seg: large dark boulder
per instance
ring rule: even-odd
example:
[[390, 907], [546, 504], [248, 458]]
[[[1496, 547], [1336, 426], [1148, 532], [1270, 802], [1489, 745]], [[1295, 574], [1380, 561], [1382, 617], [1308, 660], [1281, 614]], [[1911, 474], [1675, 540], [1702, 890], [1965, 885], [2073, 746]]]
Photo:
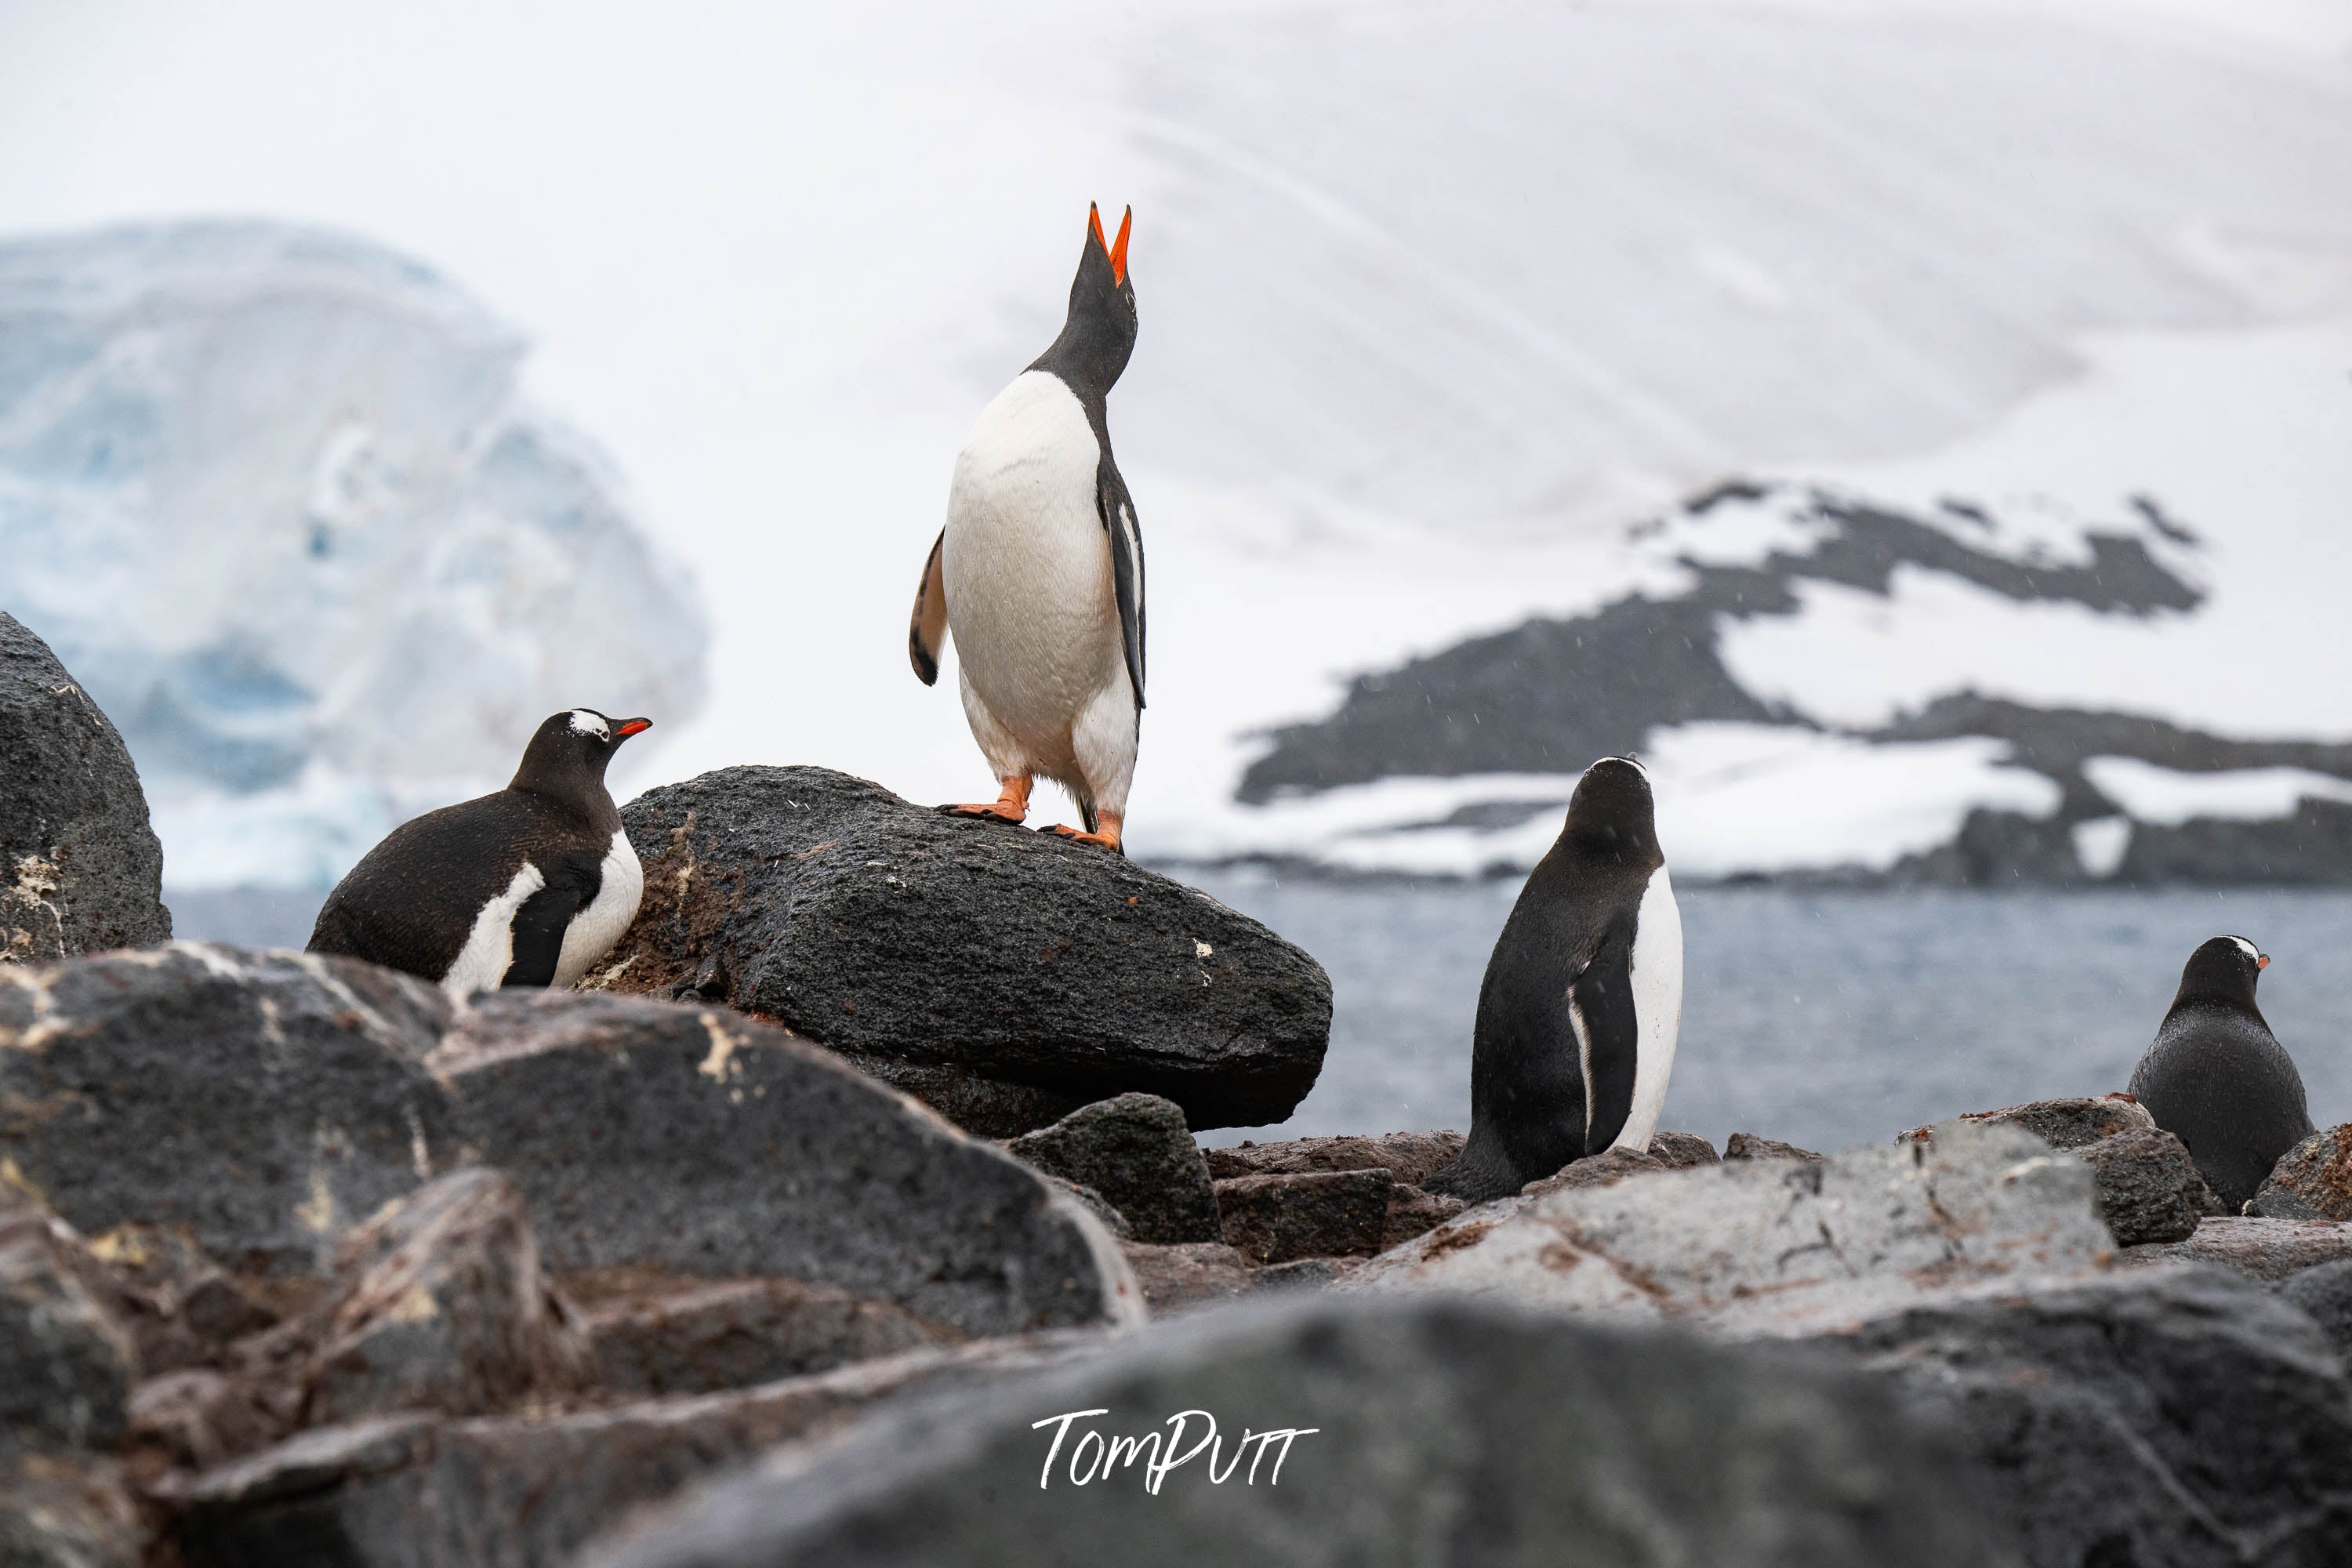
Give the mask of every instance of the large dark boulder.
[[[995, 823], [944, 816], [863, 781], [822, 769], [740, 766], [648, 792], [624, 808], [624, 820], [646, 871], [641, 914], [590, 984], [615, 990], [718, 1000], [846, 1053], [956, 1079], [966, 1099], [982, 1098], [975, 1079], [1031, 1098], [1026, 1125], [1042, 1126], [1079, 1104], [1137, 1089], [1174, 1100], [1195, 1129], [1284, 1120], [1314, 1084], [1328, 1038], [1330, 984], [1312, 957], [1204, 894], [1105, 853]], [[900, 1086], [931, 1098], [922, 1078], [901, 1077]], [[1026, 1131], [992, 1120], [988, 1132]]]
[[44, 960], [111, 949], [150, 947], [171, 938], [171, 920], [160, 899], [163, 858], [135, 766], [114, 726], [35, 634], [0, 610], [0, 963]]
[[1216, 1241], [1221, 1234], [1217, 1200], [1207, 1164], [1188, 1129], [1181, 1108], [1160, 1097], [1132, 1092], [1082, 1108], [1051, 1125], [1013, 1140], [1008, 1152], [1042, 1170], [1092, 1190], [1121, 1215], [1137, 1242], [1171, 1244]]
[[637, 1264], [700, 1278], [785, 1277], [892, 1300], [919, 1317], [975, 1336], [1087, 1324], [1139, 1313], [1141, 1302], [1108, 1235], [1036, 1173], [785, 1032], [714, 1006], [695, 1007], [626, 996], [512, 990], [480, 997], [456, 1019], [428, 1064], [453, 1100], [455, 1124], [469, 1153], [508, 1173], [524, 1194], [548, 1265], [558, 1272]]
[[151, 953], [111, 953], [50, 965], [0, 969], [0, 1156], [66, 1220], [91, 1237], [131, 1222], [186, 1226], [204, 1252], [257, 1272], [324, 1273], [344, 1232], [446, 1166], [452, 1153], [444, 1094], [424, 1065], [447, 1020], [449, 1005], [433, 986], [356, 961], [182, 943]]
[[1870, 1381], [1773, 1352], [1725, 1350], [1675, 1335], [1624, 1333], [1463, 1301], [1343, 1303], [1314, 1297], [1210, 1310], [1066, 1366], [990, 1388], [930, 1394], [885, 1410], [838, 1445], [707, 1489], [584, 1562], [604, 1568], [774, 1568], [920, 1563], [1426, 1564], [1576, 1563], [1934, 1567], [2006, 1562], [1961, 1475]]

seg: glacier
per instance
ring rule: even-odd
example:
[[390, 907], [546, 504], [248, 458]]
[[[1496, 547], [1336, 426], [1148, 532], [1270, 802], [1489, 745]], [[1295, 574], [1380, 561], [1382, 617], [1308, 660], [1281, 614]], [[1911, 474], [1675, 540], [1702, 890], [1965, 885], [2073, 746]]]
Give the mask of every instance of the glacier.
[[360, 238], [282, 224], [217, 221], [134, 226], [0, 243], [0, 603], [41, 635], [119, 724], [142, 773], [172, 887], [326, 887], [391, 826], [419, 810], [499, 785], [546, 713], [579, 704], [679, 725], [703, 702], [709, 632], [695, 583], [637, 522], [622, 483], [595, 443], [531, 403], [518, 389], [526, 342], [463, 290], [425, 267]]

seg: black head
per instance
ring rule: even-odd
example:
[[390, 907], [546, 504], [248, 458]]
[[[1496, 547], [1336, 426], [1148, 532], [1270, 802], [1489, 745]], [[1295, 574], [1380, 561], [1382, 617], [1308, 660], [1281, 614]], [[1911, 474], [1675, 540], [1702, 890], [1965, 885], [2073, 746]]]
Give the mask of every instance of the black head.
[[589, 807], [601, 799], [609, 807], [609, 796], [604, 790], [604, 773], [614, 753], [625, 740], [652, 727], [649, 718], [618, 720], [583, 707], [554, 714], [542, 722], [533, 736], [509, 788], [530, 790]]
[[1654, 799], [1646, 771], [1630, 757], [1604, 757], [1587, 768], [1571, 795], [1561, 837], [1593, 849], [1664, 863], [1655, 833]]
[[1053, 344], [1028, 368], [1055, 373], [1084, 397], [1100, 400], [1122, 374], [1134, 348], [1139, 326], [1133, 282], [1127, 269], [1127, 252], [1131, 226], [1131, 207], [1123, 218], [1115, 242], [1106, 242], [1098, 211], [1090, 204], [1087, 237], [1071, 289], [1066, 324]]
[[2210, 939], [2197, 947], [2185, 966], [2174, 1006], [2192, 1001], [2224, 1002], [2257, 1012], [2255, 995], [2259, 975], [2271, 961], [2248, 938], [2232, 935]]

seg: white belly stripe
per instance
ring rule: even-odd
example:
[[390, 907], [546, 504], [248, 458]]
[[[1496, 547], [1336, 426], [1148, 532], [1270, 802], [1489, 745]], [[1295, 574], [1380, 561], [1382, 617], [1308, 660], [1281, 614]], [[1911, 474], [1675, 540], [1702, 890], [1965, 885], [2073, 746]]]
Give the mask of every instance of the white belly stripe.
[[1630, 976], [1639, 1032], [1633, 1105], [1626, 1124], [1612, 1146], [1646, 1152], [1661, 1117], [1678, 1038], [1683, 987], [1683, 934], [1667, 870], [1663, 865], [1651, 878], [1637, 913]]
[[466, 942], [439, 984], [447, 994], [461, 1003], [474, 992], [499, 987], [512, 962], [514, 918], [521, 904], [546, 885], [544, 876], [534, 864], [526, 861], [503, 891], [482, 907]]
[[641, 864], [625, 831], [617, 831], [602, 866], [602, 881], [596, 896], [587, 907], [576, 912], [565, 931], [551, 986], [567, 989], [578, 983], [597, 962], [607, 954], [635, 918], [642, 900], [643, 878]]

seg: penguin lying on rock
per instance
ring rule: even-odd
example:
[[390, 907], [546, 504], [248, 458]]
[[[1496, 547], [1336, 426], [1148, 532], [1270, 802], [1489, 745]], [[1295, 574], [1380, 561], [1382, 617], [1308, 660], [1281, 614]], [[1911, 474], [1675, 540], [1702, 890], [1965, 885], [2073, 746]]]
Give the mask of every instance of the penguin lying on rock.
[[651, 727], [647, 718], [615, 720], [592, 710], [578, 709], [549, 717], [535, 733], [510, 784], [499, 792], [425, 814], [401, 826], [367, 854], [332, 890], [320, 911], [307, 950], [359, 958], [436, 983], [455, 999], [500, 986], [572, 986], [612, 948], [635, 918], [642, 895], [643, 872], [604, 780], [607, 764], [624, 741]]
[[1423, 1184], [1425, 1189], [1475, 1203], [1507, 1195], [1580, 1158], [1616, 1147], [1647, 1152], [1662, 1110], [1678, 1036], [1683, 977], [1682, 926], [1654, 827], [1654, 802], [1645, 769], [1631, 759], [1612, 756], [1592, 763], [1574, 790], [1559, 840], [1528, 877], [1489, 960], [1477, 1005], [1472, 1070], [1472, 1131], [1457, 1161]]
[[1034, 778], [1040, 774], [1066, 786], [1080, 812], [1085, 831], [1057, 826], [1047, 831], [1119, 852], [1144, 700], [1144, 560], [1135, 508], [1111, 454], [1105, 400], [1132, 354], [1139, 318], [1126, 261], [1132, 210], [1108, 244], [1097, 212], [1090, 208], [1088, 235], [1070, 295], [1066, 324], [1053, 344], [983, 410], [956, 462], [946, 522], [928, 558], [911, 616], [908, 653], [923, 683], [933, 684], [949, 631], [959, 648], [961, 699], [971, 729], [1002, 786], [994, 803], [943, 806], [945, 812], [1022, 823]]
[[2277, 1161], [2314, 1131], [2302, 1079], [2291, 1057], [2278, 1043], [2255, 1003], [2256, 985], [2270, 960], [2250, 940], [2235, 935], [2212, 938], [2197, 948], [2185, 965], [2179, 990], [2152, 1045], [2134, 1070], [2129, 1088], [2158, 1126], [2179, 1137], [2217, 1197], [2235, 1215], [2267, 1179]]

